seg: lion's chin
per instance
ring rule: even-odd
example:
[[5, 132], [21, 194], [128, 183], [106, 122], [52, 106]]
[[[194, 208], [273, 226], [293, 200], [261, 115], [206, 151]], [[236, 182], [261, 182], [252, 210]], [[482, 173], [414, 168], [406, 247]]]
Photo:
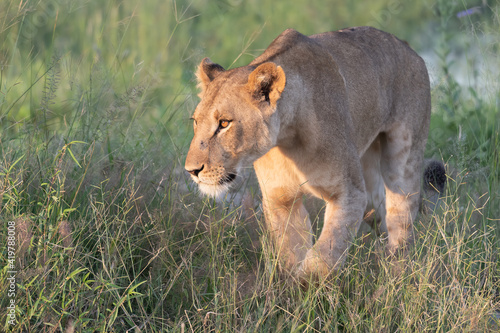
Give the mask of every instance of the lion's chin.
[[194, 179], [198, 186], [201, 193], [215, 198], [220, 200], [224, 196], [229, 189], [231, 184], [236, 178], [236, 173], [229, 173], [222, 178], [215, 184], [207, 184], [199, 179]]
[[228, 190], [229, 188], [229, 183], [226, 183], [218, 185], [212, 185], [200, 183], [198, 183], [198, 186], [201, 193], [205, 195], [213, 197], [218, 199], [224, 196]]

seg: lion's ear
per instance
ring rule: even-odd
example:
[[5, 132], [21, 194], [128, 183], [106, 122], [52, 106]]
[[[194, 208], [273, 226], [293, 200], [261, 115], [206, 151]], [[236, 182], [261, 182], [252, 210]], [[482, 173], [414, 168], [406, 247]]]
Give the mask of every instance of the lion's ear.
[[286, 77], [282, 68], [271, 62], [270, 62], [259, 65], [249, 76], [247, 86], [250, 91], [255, 98], [262, 101], [263, 100], [267, 101], [270, 105], [274, 107], [285, 87], [286, 81]]
[[196, 73], [198, 81], [197, 85], [200, 91], [198, 95], [201, 99], [209, 83], [215, 79], [219, 74], [225, 71], [223, 67], [219, 65], [214, 63], [208, 58], [204, 58], [201, 62]]

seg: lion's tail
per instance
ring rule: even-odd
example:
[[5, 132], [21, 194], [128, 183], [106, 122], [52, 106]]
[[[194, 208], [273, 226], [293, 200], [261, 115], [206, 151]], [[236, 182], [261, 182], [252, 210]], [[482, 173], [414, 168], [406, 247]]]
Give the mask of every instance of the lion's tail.
[[445, 168], [442, 162], [434, 160], [429, 160], [425, 162], [425, 167], [423, 177], [423, 194], [421, 198], [420, 210], [425, 213], [430, 213], [434, 211], [439, 204], [440, 197], [443, 195], [446, 186], [447, 178]]

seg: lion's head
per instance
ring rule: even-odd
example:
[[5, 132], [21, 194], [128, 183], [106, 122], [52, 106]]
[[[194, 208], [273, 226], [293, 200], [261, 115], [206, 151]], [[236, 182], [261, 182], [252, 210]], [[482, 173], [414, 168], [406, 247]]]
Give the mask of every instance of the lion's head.
[[264, 63], [258, 66], [248, 66], [226, 71], [219, 65], [213, 63], [206, 57], [200, 64], [197, 72], [198, 84], [201, 100], [192, 117], [194, 124], [194, 134], [186, 160], [185, 167], [199, 187], [202, 192], [209, 195], [217, 196], [225, 192], [231, 183], [236, 177], [241, 167], [248, 166], [272, 148], [275, 144], [280, 124], [275, 112], [277, 103], [285, 87], [286, 79], [282, 68], [271, 62]]

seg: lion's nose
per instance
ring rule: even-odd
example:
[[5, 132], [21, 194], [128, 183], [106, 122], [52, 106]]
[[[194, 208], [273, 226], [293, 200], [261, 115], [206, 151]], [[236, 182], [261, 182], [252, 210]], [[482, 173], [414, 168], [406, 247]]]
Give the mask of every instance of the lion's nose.
[[194, 176], [198, 177], [198, 174], [204, 169], [204, 165], [202, 165], [201, 168], [197, 169], [189, 170], [186, 169], [188, 173], [189, 173]]

